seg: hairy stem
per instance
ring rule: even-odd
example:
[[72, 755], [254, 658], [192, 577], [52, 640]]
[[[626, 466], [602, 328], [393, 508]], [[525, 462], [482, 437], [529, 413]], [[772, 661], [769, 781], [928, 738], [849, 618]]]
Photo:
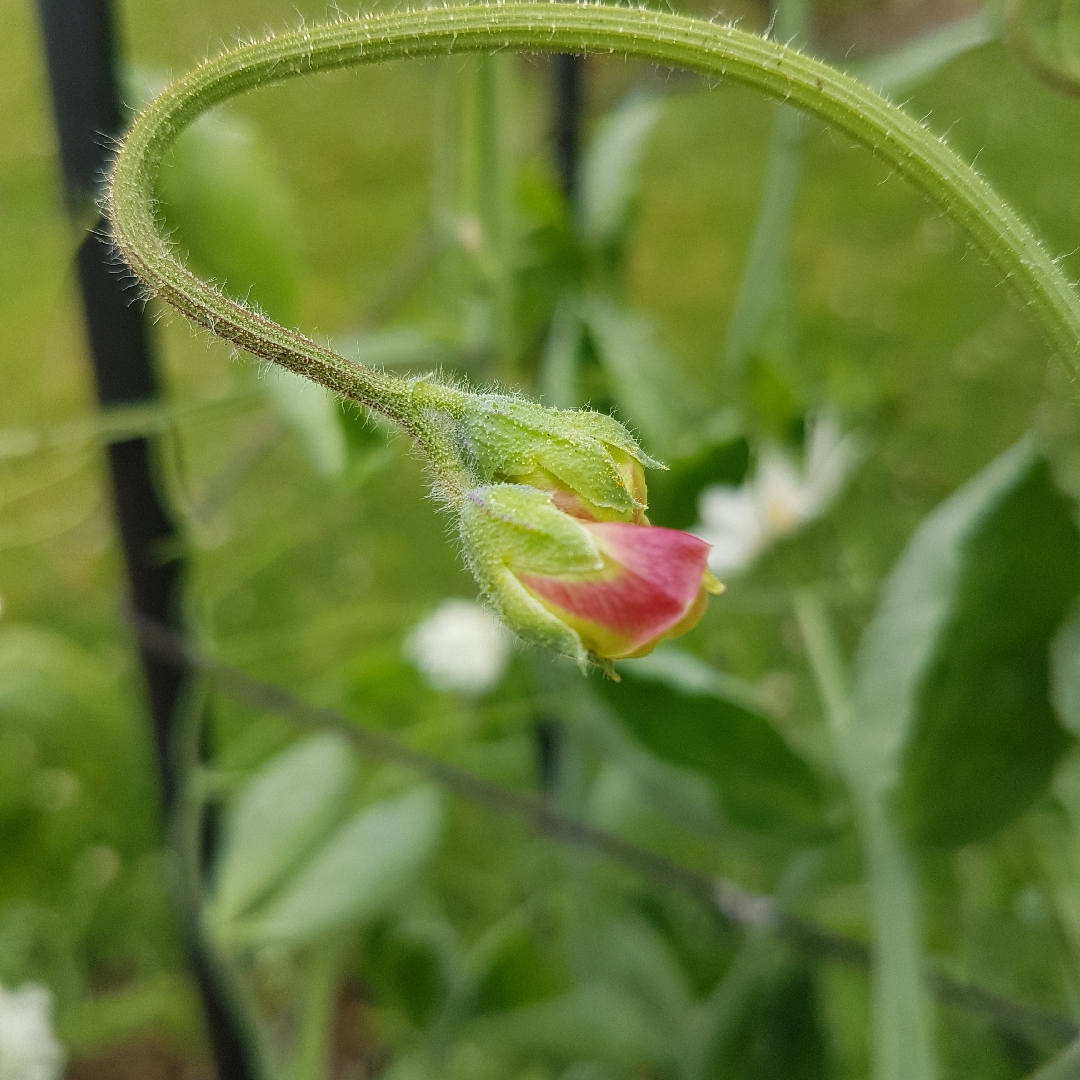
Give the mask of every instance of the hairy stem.
[[158, 295], [199, 324], [246, 351], [304, 375], [401, 423], [433, 457], [433, 464], [451, 490], [457, 486], [453, 461], [440, 462], [434, 415], [459, 405], [460, 392], [433, 381], [404, 380], [351, 363], [296, 331], [282, 327], [192, 274], [178, 259], [155, 213], [155, 183], [165, 152], [180, 132], [208, 108], [244, 91], [320, 71], [400, 59], [508, 49], [585, 54], [598, 52], [634, 57], [752, 86], [821, 118], [873, 152], [921, 190], [964, 230], [1026, 303], [1053, 347], [1080, 372], [1080, 297], [1036, 237], [984, 179], [925, 127], [869, 88], [818, 60], [730, 27], [651, 10], [597, 5], [513, 2], [494, 6], [457, 6], [366, 17], [290, 32], [238, 48], [206, 63], [172, 85], [138, 118], [118, 152], [105, 202], [119, 253], [153, 295]]

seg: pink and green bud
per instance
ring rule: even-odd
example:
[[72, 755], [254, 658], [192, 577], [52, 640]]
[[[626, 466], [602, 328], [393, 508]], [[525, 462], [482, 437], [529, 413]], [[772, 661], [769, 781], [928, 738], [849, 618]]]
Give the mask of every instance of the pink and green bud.
[[459, 421], [466, 456], [484, 483], [522, 484], [547, 492], [558, 508], [573, 516], [595, 520], [643, 522], [647, 495], [644, 467], [663, 468], [644, 453], [624, 426], [606, 414], [577, 410], [553, 410], [525, 400], [498, 395], [473, 396]]
[[704, 612], [708, 595], [722, 588], [707, 568], [708, 544], [689, 533], [625, 521], [595, 521], [561, 511], [552, 494], [522, 485], [498, 484], [475, 490], [466, 497], [461, 514], [461, 532], [467, 558], [484, 591], [511, 628], [523, 639], [575, 657], [581, 664], [644, 655], [663, 639], [680, 635], [695, 626]]

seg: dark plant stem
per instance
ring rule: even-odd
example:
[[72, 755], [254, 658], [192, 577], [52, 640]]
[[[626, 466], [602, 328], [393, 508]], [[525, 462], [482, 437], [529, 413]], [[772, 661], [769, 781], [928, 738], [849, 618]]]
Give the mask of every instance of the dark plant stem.
[[536, 719], [534, 728], [536, 741], [538, 770], [541, 790], [550, 795], [557, 790], [562, 769], [562, 743], [564, 735], [562, 723], [558, 718], [548, 715], [542, 715]]
[[[76, 223], [92, 215], [98, 188], [111, 162], [111, 145], [124, 129], [116, 86], [114, 36], [108, 0], [38, 0], [68, 206]], [[77, 270], [98, 398], [102, 406], [133, 405], [151, 402], [159, 397], [146, 320], [130, 281], [123, 278], [100, 220], [78, 247]], [[183, 567], [180, 561], [160, 554], [175, 546], [176, 531], [154, 483], [154, 447], [147, 437], [109, 441], [106, 450], [131, 605], [140, 616], [177, 628]], [[213, 1053], [221, 1080], [254, 1080], [256, 1073], [249, 1067], [247, 1046], [237, 1032], [216, 972], [213, 956], [179, 894], [199, 897], [198, 878], [177, 890], [186, 949], [205, 1008]], [[153, 730], [165, 816], [171, 818], [186, 777], [174, 761], [175, 721], [179, 705], [191, 680], [191, 670], [182, 657], [162, 655], [138, 645]]]

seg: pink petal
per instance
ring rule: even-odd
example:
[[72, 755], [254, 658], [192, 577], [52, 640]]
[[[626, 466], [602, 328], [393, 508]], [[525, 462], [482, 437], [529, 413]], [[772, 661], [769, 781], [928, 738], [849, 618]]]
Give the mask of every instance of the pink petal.
[[698, 599], [707, 568], [708, 544], [696, 536], [678, 530], [619, 522], [583, 522], [593, 535], [605, 560], [605, 569], [593, 574], [560, 576], [520, 575], [524, 586], [555, 613], [571, 622], [594, 652], [614, 658], [626, 656], [654, 643], [683, 620]]

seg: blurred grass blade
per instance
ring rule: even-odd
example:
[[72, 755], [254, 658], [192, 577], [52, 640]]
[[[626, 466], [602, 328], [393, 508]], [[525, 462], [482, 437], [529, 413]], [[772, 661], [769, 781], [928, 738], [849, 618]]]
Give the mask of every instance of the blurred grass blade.
[[402, 894], [434, 852], [442, 826], [442, 801], [437, 791], [422, 786], [397, 799], [387, 800], [365, 809], [343, 824], [321, 849], [264, 905], [261, 911], [238, 929], [238, 938], [253, 945], [273, 943], [299, 945], [381, 913]]
[[557, 302], [540, 367], [539, 386], [541, 400], [551, 408], [574, 408], [581, 405], [578, 371], [581, 357], [582, 337], [582, 323], [573, 303], [569, 298], [564, 296]]
[[673, 360], [658, 342], [651, 322], [642, 316], [623, 310], [608, 298], [596, 297], [581, 301], [580, 311], [621, 412], [621, 420], [641, 432], [649, 450], [661, 456], [678, 456], [696, 448], [696, 433], [701, 417], [700, 400]]
[[625, 230], [638, 192], [640, 169], [648, 138], [663, 112], [663, 105], [658, 99], [637, 94], [630, 97], [601, 121], [582, 158], [577, 201], [579, 228], [586, 245], [595, 248], [603, 248], [619, 242]]
[[232, 394], [224, 401], [177, 404], [157, 402], [144, 404], [109, 406], [95, 413], [46, 427], [0, 428], [0, 461], [25, 457], [47, 450], [74, 450], [91, 443], [123, 440], [160, 434], [192, 415], [209, 411], [226, 403], [236, 405], [252, 394]]
[[1075, 0], [1062, 0], [1061, 15], [1059, 21], [1059, 39], [1061, 55], [1071, 75], [1080, 79], [1080, 4]]
[[485, 243], [493, 268], [491, 277], [494, 344], [499, 360], [499, 369], [504, 378], [511, 373], [514, 360], [514, 285], [512, 269], [515, 246], [515, 220], [513, 209], [514, 164], [512, 138], [512, 120], [515, 102], [514, 72], [517, 59], [511, 52], [478, 58], [474, 89], [475, 125], [473, 129], [476, 157], [476, 203]]
[[212, 904], [213, 919], [224, 925], [242, 916], [284, 878], [339, 821], [356, 774], [353, 752], [342, 735], [320, 734], [300, 742], [264, 765], [238, 794], [225, 819], [223, 843], [217, 863], [215, 888]]
[[1080, 607], [1077, 607], [1062, 626], [1051, 648], [1051, 689], [1054, 707], [1060, 719], [1074, 735], [1080, 736]]
[[892, 50], [870, 58], [854, 66], [851, 73], [865, 83], [886, 94], [910, 88], [933, 75], [952, 60], [999, 37], [1005, 27], [1004, 4], [991, 1], [977, 14], [948, 22]]
[[738, 374], [744, 370], [749, 355], [759, 348], [769, 320], [782, 308], [788, 240], [794, 204], [802, 175], [802, 149], [806, 121], [798, 111], [789, 106], [776, 105], [770, 137], [765, 182], [751, 244], [726, 332], [722, 352], [723, 365], [727, 371]]
[[[745, 937], [718, 983], [704, 1000], [696, 1005], [684, 1053], [686, 1062], [685, 1073], [690, 1080], [707, 1080], [716, 1074], [716, 1060], [731, 1043], [755, 996], [763, 984], [775, 975], [785, 959], [785, 946], [764, 928], [751, 928]], [[740, 1075], [738, 1071], [732, 1070], [730, 1075]]]
[[517, 248], [517, 234], [513, 203], [515, 168], [513, 126], [516, 98], [516, 57], [508, 53], [491, 56], [456, 58], [445, 70], [446, 87], [440, 98], [433, 198], [436, 227], [447, 249], [446, 279], [454, 304], [453, 316], [461, 320], [464, 349], [496, 361], [500, 376], [510, 377], [515, 356], [514, 265]]
[[[770, 135], [763, 192], [748, 255], [727, 327], [721, 355], [723, 369], [737, 376], [743, 375], [749, 355], [760, 348], [768, 321], [783, 309], [787, 251], [793, 209], [801, 178], [805, 118], [796, 110], [781, 103], [773, 107], [773, 123]], [[799, 42], [806, 30], [810, 9], [809, 0], [778, 0], [774, 9], [771, 35], [786, 43]]]
[[858, 819], [873, 938], [873, 1075], [876, 1080], [933, 1080], [937, 1075], [930, 1006], [922, 975], [922, 937], [916, 876], [891, 813], [890, 792], [883, 780], [893, 772], [891, 761], [903, 745], [881, 738], [867, 750], [864, 730], [869, 722], [853, 708], [845, 670], [827, 610], [817, 594], [805, 591], [796, 597], [796, 613], [840, 763]]
[[885, 799], [870, 793], [856, 794], [873, 926], [874, 963], [873, 976], [875, 1005], [873, 1022], [874, 1074], [877, 1080], [931, 1080], [939, 1075], [935, 1052], [932, 1012], [923, 977], [921, 906], [916, 872]]
[[334, 348], [346, 358], [370, 367], [417, 367], [431, 368], [454, 361], [454, 352], [446, 343], [432, 337], [420, 330], [409, 328], [397, 328], [378, 332], [345, 335], [335, 340]]
[[[801, 180], [805, 120], [796, 109], [777, 104], [770, 138], [765, 180], [760, 207], [746, 263], [727, 328], [722, 353], [724, 368], [737, 374], [743, 370], [748, 356], [761, 347], [770, 319], [782, 309], [787, 246], [794, 206]], [[995, 39], [1002, 31], [1003, 19], [996, 3], [990, 3], [977, 15], [957, 20], [893, 51], [871, 59], [856, 67], [855, 75], [884, 93], [912, 86], [932, 74], [960, 54]], [[781, 11], [785, 24], [780, 33], [785, 40], [804, 30], [798, 12]]]
[[341, 407], [334, 394], [300, 375], [278, 367], [273, 367], [264, 374], [265, 385], [278, 414], [297, 432], [304, 444], [315, 472], [322, 476], [333, 477], [341, 474], [347, 465], [347, 444], [338, 415]]
[[1080, 759], [1072, 758], [1059, 772], [1054, 784], [1054, 793], [1065, 812], [1061, 813], [1055, 808], [1033, 814], [1030, 824], [1025, 830], [1025, 841], [1034, 855], [1039, 873], [1039, 888], [1044, 899], [1048, 901], [1060, 929], [1060, 937], [1067, 948], [1058, 961], [1067, 979], [1080, 963], [1080, 836], [1077, 828], [1080, 794], [1078, 786]]
[[290, 1066], [283, 1080], [330, 1080], [333, 1045], [338, 1026], [339, 984], [350, 955], [343, 941], [330, 937], [307, 949], [302, 959], [296, 1038]]
[[58, 1018], [58, 1032], [66, 1047], [78, 1056], [88, 1056], [129, 1044], [140, 1038], [156, 1038], [179, 1046], [191, 1045], [201, 1038], [202, 1020], [198, 995], [190, 981], [173, 972], [161, 972], [138, 980], [123, 987], [77, 1001], [63, 1009]]
[[[831, 1073], [816, 1000], [816, 977], [809, 966], [792, 955], [790, 948], [764, 922], [748, 927], [724, 974], [704, 1000], [697, 1004], [686, 1051], [686, 1080], [707, 1080], [718, 1075], [737, 1077], [782, 1077], [796, 1080], [825, 1080]], [[786, 909], [806, 891], [807, 884], [818, 875], [818, 854], [803, 850], [787, 861], [774, 887], [773, 899], [779, 909]]]
[[511, 910], [478, 938], [458, 961], [457, 985], [452, 994], [458, 998], [459, 1008], [476, 1016], [502, 1012], [534, 1001], [548, 999], [569, 989], [569, 977], [565, 959], [552, 949], [532, 924], [533, 915], [523, 907]]
[[693, 991], [669, 944], [656, 928], [640, 917], [616, 915], [597, 929], [603, 940], [603, 953], [609, 976], [632, 993], [648, 1012], [651, 1025], [656, 1031], [668, 1033], [672, 1041], [672, 1051], [676, 1055], [683, 1045], [688, 1021], [694, 1001]]

